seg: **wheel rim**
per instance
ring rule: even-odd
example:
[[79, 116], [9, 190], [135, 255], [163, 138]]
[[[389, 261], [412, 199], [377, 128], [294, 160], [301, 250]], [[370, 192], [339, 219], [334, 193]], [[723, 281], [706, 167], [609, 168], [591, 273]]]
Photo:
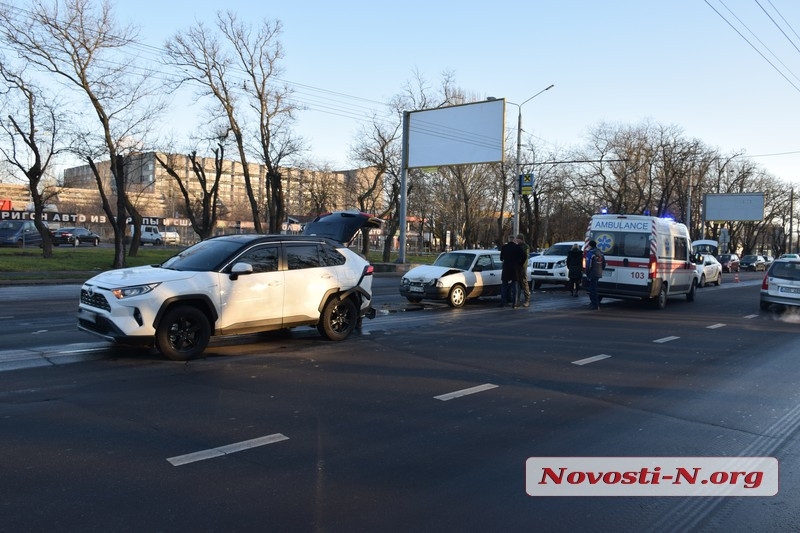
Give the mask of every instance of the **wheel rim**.
[[452, 292], [451, 300], [455, 306], [461, 306], [464, 302], [465, 294], [464, 290], [460, 287], [455, 287]]
[[200, 325], [196, 322], [187, 317], [180, 317], [170, 326], [168, 334], [168, 340], [172, 349], [179, 352], [189, 351], [198, 345], [198, 340], [200, 333]]
[[342, 333], [347, 331], [352, 327], [353, 321], [353, 316], [350, 315], [351, 307], [344, 304], [338, 304], [332, 311], [330, 321], [330, 325], [332, 330], [338, 333]]

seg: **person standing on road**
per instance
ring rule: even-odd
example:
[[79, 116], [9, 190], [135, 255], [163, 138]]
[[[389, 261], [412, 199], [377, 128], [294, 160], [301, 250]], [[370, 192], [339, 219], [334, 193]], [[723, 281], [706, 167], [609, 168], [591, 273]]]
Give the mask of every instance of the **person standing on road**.
[[572, 296], [577, 297], [583, 273], [583, 254], [578, 244], [574, 244], [567, 254], [566, 264], [568, 271], [568, 285]]
[[518, 291], [520, 291], [520, 295], [519, 299], [524, 307], [529, 307], [531, 299], [531, 292], [527, 277], [527, 268], [529, 251], [529, 247], [525, 241], [523, 233], [516, 236], [516, 241], [522, 249], [522, 261], [519, 268], [518, 276]]
[[501, 302], [499, 306], [513, 305], [514, 308], [518, 307], [517, 294], [517, 290], [519, 266], [522, 260], [523, 254], [522, 248], [515, 241], [514, 236], [509, 236], [507, 243], [502, 246], [501, 251], [500, 258], [502, 262], [501, 287]]
[[597, 247], [596, 241], [592, 240], [589, 243], [589, 249], [586, 256], [586, 273], [589, 284], [589, 293], [590, 301], [589, 308], [599, 310], [598, 283], [603, 274], [604, 259], [602, 253]]

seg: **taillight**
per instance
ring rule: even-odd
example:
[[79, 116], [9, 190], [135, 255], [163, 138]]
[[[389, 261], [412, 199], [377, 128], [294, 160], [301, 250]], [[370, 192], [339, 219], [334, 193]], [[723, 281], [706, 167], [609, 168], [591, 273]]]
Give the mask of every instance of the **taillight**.
[[365, 267], [364, 270], [363, 274], [364, 276], [373, 275], [374, 269], [373, 265], [370, 264]]
[[762, 282], [762, 287], [761, 285], [762, 290], [767, 290], [769, 289], [769, 285], [768, 281], [769, 275], [767, 274], [766, 273]]
[[651, 254], [650, 256], [649, 271], [649, 279], [656, 279], [657, 275], [657, 259], [655, 255]]

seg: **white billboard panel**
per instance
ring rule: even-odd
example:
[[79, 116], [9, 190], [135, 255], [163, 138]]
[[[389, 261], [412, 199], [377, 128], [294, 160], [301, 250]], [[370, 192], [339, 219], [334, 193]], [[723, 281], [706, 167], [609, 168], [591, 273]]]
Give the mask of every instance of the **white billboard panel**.
[[408, 127], [407, 168], [434, 167], [441, 166], [499, 162], [503, 160], [504, 152], [504, 133], [505, 99], [499, 99], [476, 103], [410, 112], [408, 116]]
[[764, 193], [744, 193], [740, 194], [706, 194], [704, 198], [704, 219], [707, 221], [761, 221], [764, 217]]

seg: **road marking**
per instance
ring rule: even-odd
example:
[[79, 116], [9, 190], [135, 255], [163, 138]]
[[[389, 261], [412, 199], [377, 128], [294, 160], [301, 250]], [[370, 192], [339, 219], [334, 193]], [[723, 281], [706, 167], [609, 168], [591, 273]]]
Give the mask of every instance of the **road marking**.
[[488, 383], [482, 385], [453, 392], [433, 397], [436, 399], [443, 401], [447, 401], [456, 398], [481, 392], [499, 387], [493, 384]]
[[727, 324], [720, 323], [716, 324], [715, 324], [707, 326], [707, 329], [716, 329], [727, 326], [725, 325]]
[[40, 330], [32, 332], [33, 335], [35, 335], [48, 332], [48, 330]]
[[681, 337], [673, 336], [670, 336], [655, 340], [652, 342], [657, 343], [664, 343], [679, 339]]
[[579, 365], [583, 365], [587, 364], [606, 359], [612, 357], [609, 355], [601, 354], [596, 356], [595, 356], [575, 361], [572, 362], [572, 364]]
[[759, 316], [758, 314], [749, 314], [751, 315], [746, 315], [742, 318], [749, 319], [755, 318]]
[[222, 456], [253, 448], [286, 440], [289, 438], [284, 435], [279, 433], [231, 444], [188, 454], [173, 457], [166, 460], [174, 466], [179, 466], [199, 461]]

